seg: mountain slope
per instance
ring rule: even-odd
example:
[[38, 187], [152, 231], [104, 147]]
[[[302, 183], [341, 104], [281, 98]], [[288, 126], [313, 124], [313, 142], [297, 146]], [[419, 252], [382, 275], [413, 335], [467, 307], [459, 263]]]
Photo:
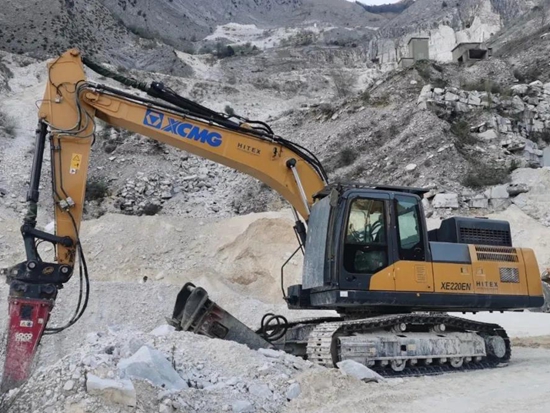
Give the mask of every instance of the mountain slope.
[[215, 31], [216, 26], [231, 22], [245, 24], [254, 24], [260, 27], [278, 27], [301, 24], [307, 22], [316, 22], [339, 26], [355, 26], [376, 23], [379, 19], [356, 4], [342, 0], [208, 0], [101, 0], [107, 9], [127, 26], [137, 30], [148, 36], [154, 36], [177, 47], [185, 41], [202, 39]]
[[79, 47], [88, 55], [110, 63], [147, 70], [168, 72], [182, 76], [191, 75], [191, 70], [175, 56], [172, 49], [162, 44], [144, 44], [143, 40], [131, 32], [97, 0], [54, 0], [46, 2], [31, 0], [22, 0], [10, 7], [3, 7], [0, 16], [0, 49], [16, 53], [28, 53], [36, 57], [51, 57], [71, 47]]

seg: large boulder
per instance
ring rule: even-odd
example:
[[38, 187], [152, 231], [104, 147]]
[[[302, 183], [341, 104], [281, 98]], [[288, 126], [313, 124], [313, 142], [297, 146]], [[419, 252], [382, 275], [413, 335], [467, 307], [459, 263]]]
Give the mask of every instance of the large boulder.
[[458, 194], [454, 193], [447, 193], [443, 194], [437, 194], [434, 198], [431, 205], [435, 208], [451, 208], [455, 209], [459, 208]]
[[524, 111], [525, 109], [525, 105], [523, 101], [520, 97], [516, 95], [512, 100], [511, 104], [513, 112], [516, 113], [520, 113]]
[[511, 90], [514, 95], [518, 95], [522, 96], [528, 93], [528, 85], [526, 84], [519, 84], [511, 87]]
[[169, 390], [181, 390], [188, 387], [187, 383], [182, 379], [162, 353], [156, 350], [146, 346], [142, 346], [137, 352], [127, 359], [123, 359], [117, 364], [121, 374], [127, 377], [147, 380], [157, 386]]
[[354, 377], [360, 380], [367, 382], [376, 382], [385, 380], [381, 376], [364, 365], [352, 360], [343, 360], [345, 361], [338, 362], [337, 367], [341, 370], [342, 374]]

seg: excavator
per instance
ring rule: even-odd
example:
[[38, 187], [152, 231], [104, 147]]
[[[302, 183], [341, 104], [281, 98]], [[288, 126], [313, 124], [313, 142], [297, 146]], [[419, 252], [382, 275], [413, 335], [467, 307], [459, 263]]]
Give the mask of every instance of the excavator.
[[[387, 375], [410, 375], [493, 367], [506, 363], [511, 357], [510, 341], [503, 327], [452, 316], [448, 312], [510, 311], [541, 307], [544, 301], [540, 271], [533, 249], [513, 247], [509, 222], [479, 218], [454, 217], [443, 220], [439, 229], [428, 231], [422, 205], [425, 189], [357, 183], [330, 183], [321, 162], [305, 147], [276, 135], [266, 123], [219, 113], [181, 96], [160, 81], [147, 84], [115, 72], [92, 61], [73, 48], [48, 63], [45, 93], [39, 109], [33, 161], [27, 196], [27, 210], [21, 229], [27, 259], [7, 270], [6, 278], [9, 288], [9, 319], [2, 391], [18, 386], [30, 376], [37, 347], [44, 335], [59, 333], [79, 321], [89, 300], [89, 277], [80, 233], [91, 148], [95, 138], [96, 119], [227, 166], [264, 182], [289, 202], [294, 213], [298, 250], [304, 254], [302, 283], [284, 289], [283, 268], [280, 275], [284, 299], [290, 309], [333, 310], [335, 316], [290, 322], [276, 314], [265, 314], [260, 330], [253, 331], [209, 299], [207, 291], [188, 283], [180, 290], [170, 322], [178, 329], [243, 343], [252, 348], [276, 348], [331, 368], [341, 360], [353, 360]], [[50, 175], [55, 218], [54, 234], [37, 228], [39, 189], [47, 140], [50, 153]], [[65, 326], [52, 326], [48, 323], [58, 293], [77, 271], [81, 287], [77, 307]], [[87, 80], [84, 66], [125, 85], [124, 90]], [[37, 246], [43, 242], [54, 244], [55, 257], [49, 261], [41, 259]]]

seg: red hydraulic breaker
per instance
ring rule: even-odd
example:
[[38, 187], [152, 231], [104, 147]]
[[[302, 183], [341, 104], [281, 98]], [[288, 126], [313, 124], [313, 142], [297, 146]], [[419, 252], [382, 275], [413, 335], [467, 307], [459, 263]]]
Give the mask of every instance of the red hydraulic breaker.
[[2, 381], [1, 390], [6, 391], [19, 385], [29, 377], [34, 356], [43, 334], [53, 306], [53, 300], [43, 299], [30, 299], [13, 296], [9, 296], [9, 319], [7, 344]]

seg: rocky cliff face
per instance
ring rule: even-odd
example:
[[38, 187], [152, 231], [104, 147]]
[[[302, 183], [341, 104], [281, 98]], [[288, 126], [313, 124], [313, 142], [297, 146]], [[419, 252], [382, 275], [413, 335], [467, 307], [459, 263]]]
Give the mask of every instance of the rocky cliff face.
[[410, 37], [429, 37], [430, 58], [443, 62], [448, 62], [452, 60], [452, 50], [456, 44], [464, 42], [486, 42], [494, 35], [507, 25], [512, 24], [515, 19], [532, 9], [535, 5], [534, 1], [518, 0], [466, 0], [458, 2], [434, 0], [418, 0], [400, 14], [390, 20], [378, 31], [376, 45], [379, 60], [386, 64], [393, 64], [403, 56], [408, 56], [407, 44]]
[[[174, 50], [184, 51], [197, 50], [207, 41], [231, 42], [231, 30], [219, 31], [230, 23], [248, 24], [268, 38], [271, 31], [300, 27], [315, 34], [308, 41], [329, 45], [342, 45], [367, 46], [369, 58], [376, 58], [388, 68], [394, 67], [400, 57], [408, 55], [407, 42], [411, 36], [430, 36], [430, 58], [440, 61], [451, 61], [451, 49], [459, 42], [485, 42], [503, 27], [535, 6], [535, 2], [527, 0], [466, 0], [458, 2], [435, 0], [422, 0], [402, 3], [409, 6], [392, 13], [371, 13], [359, 5], [345, 0], [75, 0], [55, 0], [48, 2], [33, 0], [22, 0], [12, 7], [5, 7], [0, 15], [0, 49], [15, 53], [27, 53], [41, 58], [55, 55], [69, 47], [78, 47], [106, 62], [127, 67], [187, 76], [192, 73], [175, 55]], [[271, 44], [265, 43], [258, 47], [264, 49], [278, 45], [287, 36], [282, 35]]]
[[90, 55], [96, 55], [102, 60], [127, 67], [189, 76], [189, 70], [175, 56], [173, 49], [186, 50], [192, 43], [203, 39], [214, 32], [218, 26], [229, 22], [248, 23], [264, 28], [318, 23], [347, 27], [368, 24], [375, 25], [378, 18], [357, 5], [343, 0], [208, 0], [54, 0], [47, 2], [32, 0], [23, 0], [12, 6], [3, 8], [0, 14], [0, 49], [15, 53], [29, 53], [35, 57], [47, 57], [55, 55], [70, 47], [82, 48]]

